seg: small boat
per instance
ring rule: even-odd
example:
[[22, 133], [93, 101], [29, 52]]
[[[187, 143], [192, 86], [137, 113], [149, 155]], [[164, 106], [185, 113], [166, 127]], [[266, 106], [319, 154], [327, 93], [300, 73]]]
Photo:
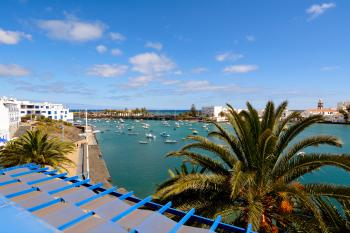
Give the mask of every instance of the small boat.
[[118, 120], [122, 123], [126, 122], [121, 118]]
[[198, 131], [194, 130], [191, 132], [196, 135], [197, 133], [198, 135]]
[[148, 144], [150, 142], [146, 141], [139, 141], [139, 144]]
[[163, 142], [165, 143], [170, 144], [174, 144], [179, 142], [176, 140], [172, 140], [168, 139]]
[[135, 127], [132, 126], [128, 128], [128, 131], [130, 131]]
[[128, 135], [136, 135], [140, 134], [135, 132], [132, 132], [128, 133]]
[[150, 133], [145, 135], [147, 136], [145, 137], [152, 139], [156, 139], [156, 136]]
[[163, 137], [170, 137], [170, 135], [165, 132], [162, 132], [160, 135]]
[[97, 133], [100, 133], [102, 131], [98, 130], [95, 130], [91, 132], [95, 134]]

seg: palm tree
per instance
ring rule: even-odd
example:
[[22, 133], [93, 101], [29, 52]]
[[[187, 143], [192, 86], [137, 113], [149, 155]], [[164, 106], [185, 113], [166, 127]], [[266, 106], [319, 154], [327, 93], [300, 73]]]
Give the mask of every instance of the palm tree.
[[[334, 136], [321, 135], [308, 137], [298, 140], [297, 136], [308, 127], [323, 120], [322, 116], [312, 116], [302, 119], [299, 112], [294, 112], [282, 119], [283, 112], [287, 109], [287, 101], [275, 108], [273, 102], [268, 102], [260, 120], [257, 111], [247, 102], [247, 109], [239, 113], [229, 104], [226, 116], [230, 124], [228, 129], [215, 122], [216, 130], [209, 133], [208, 138], [200, 136], [187, 136], [192, 142], [178, 151], [171, 152], [166, 156], [181, 157], [206, 169], [204, 174], [197, 173], [173, 178], [160, 185], [154, 196], [155, 201], [163, 202], [172, 201], [176, 207], [186, 210], [195, 207], [200, 214], [214, 219], [218, 214], [228, 223], [245, 225], [251, 223], [254, 229], [260, 232], [274, 232], [282, 230], [309, 232], [328, 232], [328, 228], [323, 217], [322, 206], [317, 198], [324, 197], [343, 199], [350, 199], [350, 187], [319, 183], [307, 184], [301, 184], [299, 181], [302, 176], [314, 172], [327, 165], [338, 167], [350, 171], [350, 156], [343, 154], [317, 153], [299, 153], [310, 147], [325, 145], [341, 147], [341, 142]], [[216, 141], [210, 140], [213, 137]]]
[[23, 135], [17, 139], [8, 142], [4, 148], [0, 150], [0, 165], [3, 167], [9, 167], [29, 163], [35, 163], [43, 167], [46, 166], [50, 166], [54, 168], [59, 170], [63, 170], [67, 171], [67, 166], [74, 166], [74, 162], [65, 156], [70, 153], [74, 150], [74, 145], [72, 142], [62, 141], [56, 138], [49, 138], [48, 134], [44, 133], [40, 130], [36, 130], [34, 131], [28, 131]]

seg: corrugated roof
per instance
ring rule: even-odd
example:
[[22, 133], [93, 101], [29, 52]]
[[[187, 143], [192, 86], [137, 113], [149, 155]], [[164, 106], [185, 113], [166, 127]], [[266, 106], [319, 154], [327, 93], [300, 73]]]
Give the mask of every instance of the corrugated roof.
[[[56, 170], [51, 171], [47, 168], [42, 168], [34, 164], [27, 164], [0, 170], [0, 220], [2, 229], [9, 229], [5, 232], [92, 232], [100, 233], [109, 232], [124, 233], [128, 232], [153, 233], [174, 232], [187, 233], [209, 233], [221, 229], [236, 233], [251, 232], [251, 226], [245, 229], [222, 223], [220, 216], [214, 220], [195, 215], [195, 209], [185, 212], [171, 208], [171, 201], [164, 206], [151, 201], [151, 196], [141, 200], [133, 196], [133, 192], [122, 194], [116, 191], [116, 187], [104, 189], [101, 183], [93, 185], [89, 183], [89, 179], [81, 180], [76, 176], [67, 178], [66, 173], [58, 174]], [[189, 221], [203, 224], [204, 228], [191, 227], [184, 225]], [[165, 213], [177, 216], [178, 222], [167, 217]], [[25, 221], [17, 216], [27, 216]], [[15, 223], [17, 218], [21, 225]], [[143, 209], [140, 207], [148, 207]]]

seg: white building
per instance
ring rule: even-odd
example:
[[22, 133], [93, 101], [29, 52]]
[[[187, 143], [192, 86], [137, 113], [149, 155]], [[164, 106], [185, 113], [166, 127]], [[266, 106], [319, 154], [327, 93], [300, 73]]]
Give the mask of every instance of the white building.
[[20, 114], [19, 105], [17, 101], [13, 98], [2, 97], [1, 99], [0, 97], [0, 138], [3, 138], [7, 140], [10, 140], [18, 129], [20, 122]]
[[73, 113], [69, 112], [69, 109], [64, 107], [62, 104], [56, 104], [45, 102], [39, 102], [23, 101], [19, 101], [20, 107], [20, 113], [21, 117], [23, 117], [27, 115], [40, 115], [55, 120], [61, 120], [69, 122], [73, 122]]
[[[1, 102], [0, 105], [0, 139], [10, 140], [9, 125], [9, 117], [8, 110]], [[0, 143], [1, 145], [1, 141]]]
[[223, 115], [222, 114], [222, 113], [226, 113], [228, 111], [227, 108], [228, 107], [218, 106], [204, 106], [206, 107], [202, 107], [202, 115], [210, 118], [218, 122], [227, 121], [226, 117]]
[[322, 115], [326, 121], [337, 122], [344, 122], [344, 118], [342, 114], [335, 108], [324, 108], [324, 103], [321, 99], [318, 101], [317, 108], [313, 109], [309, 109], [303, 112], [301, 116], [306, 117], [314, 115]]

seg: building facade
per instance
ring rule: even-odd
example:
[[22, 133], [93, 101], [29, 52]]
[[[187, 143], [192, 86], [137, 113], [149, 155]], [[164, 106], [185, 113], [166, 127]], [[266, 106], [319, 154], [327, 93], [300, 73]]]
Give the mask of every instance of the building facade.
[[2, 129], [6, 128], [8, 129], [8, 133], [4, 133], [4, 135], [7, 134], [7, 137], [1, 137], [6, 139], [7, 140], [11, 139], [14, 135], [18, 128], [21, 120], [20, 115], [19, 105], [17, 100], [13, 98], [2, 97], [0, 100], [1, 110], [0, 108], [1, 114], [1, 119], [0, 124]]
[[222, 106], [204, 106], [206, 107], [202, 107], [202, 115], [206, 117], [208, 117], [218, 122], [227, 121], [227, 119], [225, 115], [223, 115], [227, 112], [227, 108]]
[[23, 117], [29, 115], [37, 115], [46, 117], [55, 120], [62, 120], [68, 122], [73, 122], [73, 113], [69, 112], [69, 108], [65, 108], [62, 104], [56, 104], [45, 102], [39, 102], [23, 101], [19, 101], [20, 107], [20, 116]]
[[309, 109], [303, 112], [302, 115], [304, 117], [308, 117], [314, 115], [322, 115], [324, 118], [324, 120], [332, 122], [340, 122], [338, 123], [344, 122], [344, 116], [335, 108], [326, 108], [325, 109], [323, 100], [320, 99], [317, 104], [317, 108], [311, 109]]
[[0, 103], [0, 139], [10, 140], [9, 125], [9, 118], [8, 109], [3, 105], [5, 104]]

